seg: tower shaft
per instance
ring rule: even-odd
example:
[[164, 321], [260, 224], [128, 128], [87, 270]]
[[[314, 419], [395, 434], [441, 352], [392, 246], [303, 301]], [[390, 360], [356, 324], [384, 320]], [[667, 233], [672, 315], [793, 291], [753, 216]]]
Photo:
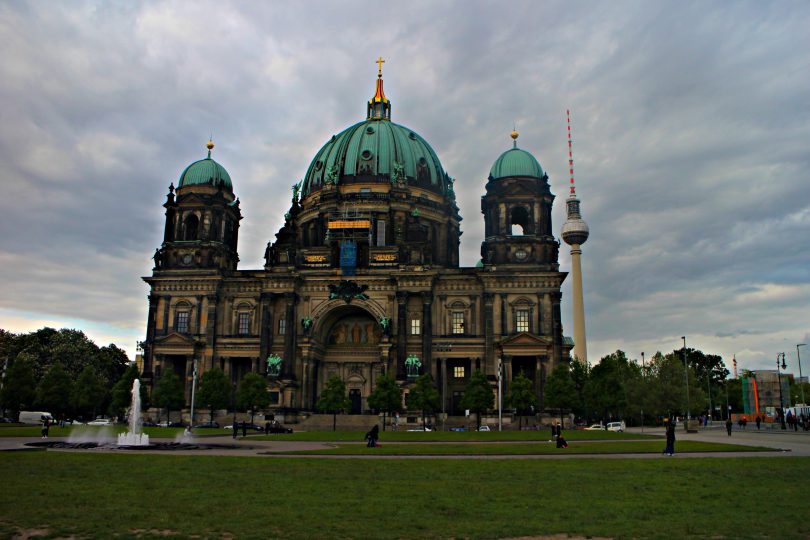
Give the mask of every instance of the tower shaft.
[[587, 366], [587, 353], [584, 308], [582, 282], [581, 261], [580, 257], [582, 252], [579, 244], [573, 244], [571, 249], [572, 269], [571, 273], [572, 277], [573, 321], [574, 331], [574, 341], [573, 356]]

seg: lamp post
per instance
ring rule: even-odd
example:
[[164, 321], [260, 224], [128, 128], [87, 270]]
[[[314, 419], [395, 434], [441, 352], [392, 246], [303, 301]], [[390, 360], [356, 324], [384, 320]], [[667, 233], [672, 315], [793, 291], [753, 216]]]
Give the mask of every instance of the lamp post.
[[[642, 350], [641, 354], [642, 360], [642, 379], [645, 383], [646, 382], [645, 371], [645, 360], [644, 356], [645, 354]], [[643, 434], [644, 423], [643, 402], [641, 405], [641, 431]]]
[[782, 430], [786, 430], [786, 425], [784, 411], [784, 406], [782, 388], [781, 383], [780, 360], [780, 355], [782, 359], [781, 368], [784, 369], [786, 368], [785, 357], [785, 352], [782, 353], [778, 353], [776, 361], [777, 369], [779, 391], [780, 401], [780, 422]]
[[498, 375], [497, 379], [498, 385], [498, 432], [502, 431], [502, 363], [500, 357], [498, 360]]
[[799, 348], [807, 344], [801, 343], [796, 345], [797, 351], [797, 357], [800, 375], [799, 380], [799, 385], [801, 390], [802, 402], [803, 405], [806, 405], [805, 397], [804, 392], [804, 387], [800, 356], [800, 352]]
[[194, 418], [195, 397], [196, 389], [196, 384], [198, 372], [197, 365], [197, 360], [196, 355], [193, 360], [192, 388], [191, 395], [190, 420], [189, 427], [189, 431], [193, 430]]
[[688, 365], [686, 351], [686, 340], [685, 336], [682, 336], [683, 344], [683, 358], [685, 369], [686, 395], [687, 393], [687, 412], [686, 410], [687, 430], [688, 428], [688, 422], [690, 419], [690, 401], [689, 388], [688, 369]]

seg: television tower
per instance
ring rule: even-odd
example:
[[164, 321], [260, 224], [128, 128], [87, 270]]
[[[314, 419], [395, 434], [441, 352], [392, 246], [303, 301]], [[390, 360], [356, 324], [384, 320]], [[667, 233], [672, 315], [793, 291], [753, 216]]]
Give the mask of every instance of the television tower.
[[570, 118], [570, 112], [566, 110], [568, 130], [569, 166], [570, 176], [570, 193], [566, 200], [567, 212], [567, 219], [562, 228], [562, 239], [571, 246], [572, 269], [571, 273], [572, 281], [574, 339], [573, 357], [588, 366], [586, 339], [581, 264], [580, 257], [582, 252], [581, 245], [585, 243], [589, 236], [589, 228], [581, 217], [580, 210], [580, 201], [577, 197], [575, 191]]

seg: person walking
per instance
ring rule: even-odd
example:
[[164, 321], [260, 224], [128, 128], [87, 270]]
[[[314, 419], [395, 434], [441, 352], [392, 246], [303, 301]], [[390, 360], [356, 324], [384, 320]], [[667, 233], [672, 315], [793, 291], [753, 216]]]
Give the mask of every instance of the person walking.
[[664, 452], [665, 455], [672, 456], [674, 455], [675, 433], [675, 427], [673, 423], [669, 419], [665, 419], [666, 446]]
[[755, 419], [757, 430], [760, 430], [761, 424], [761, 418], [758, 414]]
[[367, 447], [373, 448], [377, 446], [377, 441], [379, 438], [379, 427], [376, 423], [369, 432], [366, 433], [365, 437], [367, 440]]
[[245, 422], [241, 422], [242, 436], [243, 438], [247, 436], [247, 423]]
[[729, 417], [726, 422], [725, 424], [728, 435], [730, 438], [732, 431], [733, 423], [730, 417]]
[[238, 434], [239, 424], [238, 422], [234, 421], [233, 424], [233, 438], [234, 440], [237, 439]]
[[48, 438], [50, 422], [48, 417], [44, 416], [42, 416], [42, 425], [41, 434], [43, 439], [44, 439]]
[[556, 425], [556, 432], [555, 430], [556, 438], [559, 440], [562, 436], [562, 426], [560, 422], [558, 421]]

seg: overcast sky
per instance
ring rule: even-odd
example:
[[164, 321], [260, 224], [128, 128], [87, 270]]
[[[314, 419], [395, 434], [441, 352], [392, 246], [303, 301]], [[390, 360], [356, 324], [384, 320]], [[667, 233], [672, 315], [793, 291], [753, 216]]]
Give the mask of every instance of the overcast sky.
[[[377, 55], [384, 57], [385, 92], [392, 102], [392, 120], [419, 132], [433, 147], [455, 182], [462, 215], [462, 265], [476, 264], [484, 229], [479, 203], [491, 163], [512, 144], [508, 134], [516, 123], [521, 147], [533, 153], [550, 176], [555, 201], [554, 229], [562, 228], [567, 180], [566, 109], [571, 109], [577, 189], [591, 234], [582, 251], [589, 360], [623, 349], [632, 358], [678, 349], [685, 334], [688, 346], [723, 356], [730, 369], [734, 353], [741, 368], [774, 370], [777, 352], [787, 352], [788, 371], [796, 372], [796, 343], [810, 343], [810, 5], [806, 2], [401, 2], [389, 9], [365, 2], [5, 2], [0, 3], [0, 231], [0, 328], [20, 332], [48, 326], [81, 328], [101, 345], [113, 342], [134, 356], [136, 341], [144, 338], [151, 256], [161, 242], [166, 189], [189, 163], [205, 156], [205, 142], [213, 132], [214, 158], [229, 171], [244, 214], [240, 232], [240, 269], [260, 269], [265, 245], [282, 224], [292, 184], [302, 178], [314, 154], [329, 137], [365, 117], [365, 103], [373, 93]], [[573, 335], [569, 282], [563, 286], [564, 334]], [[570, 249], [560, 249], [561, 270], [570, 270]], [[810, 347], [806, 347], [804, 371], [810, 373]]]

